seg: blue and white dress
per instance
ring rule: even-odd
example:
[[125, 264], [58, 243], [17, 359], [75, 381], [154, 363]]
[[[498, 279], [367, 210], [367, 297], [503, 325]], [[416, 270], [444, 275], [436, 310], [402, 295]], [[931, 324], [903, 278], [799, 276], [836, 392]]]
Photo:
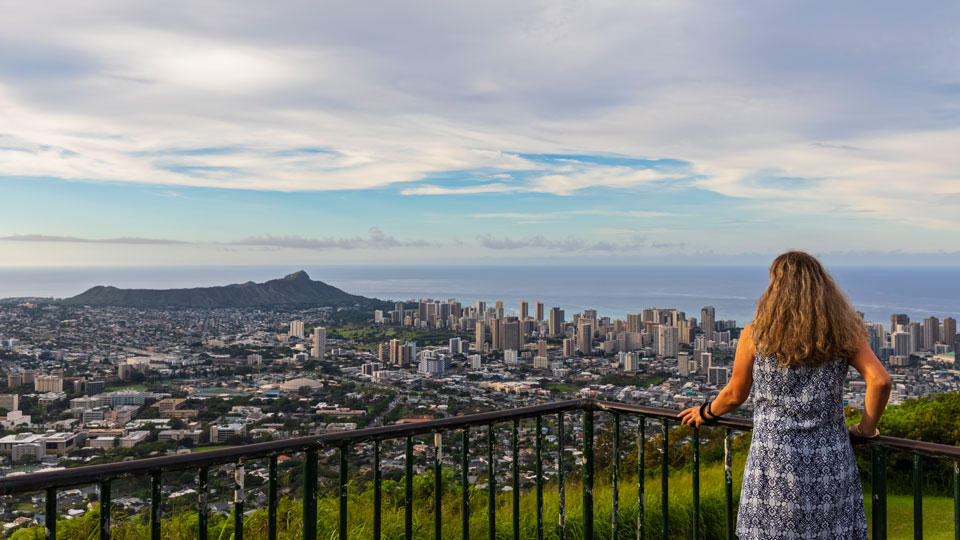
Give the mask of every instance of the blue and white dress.
[[847, 360], [838, 360], [819, 367], [779, 368], [777, 359], [757, 354], [753, 371], [754, 426], [751, 445], [745, 466], [736, 531], [741, 540], [792, 539], [867, 540], [867, 529], [861, 484], [843, 413], [842, 388], [848, 368]]

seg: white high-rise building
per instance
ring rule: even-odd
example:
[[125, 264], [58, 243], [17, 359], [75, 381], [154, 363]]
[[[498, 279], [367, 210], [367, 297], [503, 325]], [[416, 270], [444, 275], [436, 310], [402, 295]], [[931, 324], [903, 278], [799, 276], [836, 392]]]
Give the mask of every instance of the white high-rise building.
[[295, 320], [290, 323], [290, 327], [288, 333], [289, 337], [295, 337], [300, 339], [304, 339], [304, 328], [303, 321]]
[[451, 355], [456, 355], [461, 353], [461, 340], [458, 336], [449, 340], [448, 348]]
[[679, 329], [675, 327], [661, 325], [657, 327], [657, 353], [664, 357], [676, 357], [679, 349]]
[[639, 370], [640, 360], [640, 354], [636, 352], [630, 352], [625, 354], [623, 362], [623, 367], [624, 371], [629, 372], [635, 372]]
[[324, 327], [315, 327], [313, 334], [313, 342], [312, 357], [321, 359], [324, 358], [327, 349], [326, 346], [326, 333]]
[[481, 369], [482, 365], [481, 355], [477, 354], [469, 356], [471, 364], [471, 369]]
[[677, 357], [678, 369], [681, 376], [687, 377], [690, 373], [690, 357], [689, 353], [685, 352], [678, 352]]

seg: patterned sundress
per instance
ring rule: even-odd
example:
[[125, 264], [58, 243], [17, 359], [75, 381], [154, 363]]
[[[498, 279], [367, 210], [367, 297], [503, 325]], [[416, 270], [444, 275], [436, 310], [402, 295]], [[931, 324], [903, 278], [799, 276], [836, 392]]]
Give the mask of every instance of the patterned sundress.
[[736, 532], [741, 540], [792, 539], [867, 540], [867, 527], [860, 478], [844, 419], [842, 393], [849, 362], [840, 360], [817, 367], [786, 368], [778, 366], [778, 360], [758, 355], [755, 359], [753, 373], [754, 426], [751, 444], [745, 466]]

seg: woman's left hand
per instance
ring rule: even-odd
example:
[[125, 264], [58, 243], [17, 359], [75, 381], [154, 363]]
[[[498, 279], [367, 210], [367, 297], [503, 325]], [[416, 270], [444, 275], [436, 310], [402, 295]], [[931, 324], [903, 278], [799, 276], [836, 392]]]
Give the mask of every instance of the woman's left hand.
[[700, 427], [706, 423], [705, 419], [700, 414], [700, 406], [696, 406], [684, 410], [678, 414], [681, 423], [695, 427]]

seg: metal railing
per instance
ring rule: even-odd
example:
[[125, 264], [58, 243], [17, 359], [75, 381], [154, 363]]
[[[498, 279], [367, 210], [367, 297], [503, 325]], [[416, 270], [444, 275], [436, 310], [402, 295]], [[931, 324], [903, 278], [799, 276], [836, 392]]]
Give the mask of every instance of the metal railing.
[[[544, 539], [543, 498], [543, 417], [556, 414], [559, 449], [557, 456], [558, 535], [563, 540], [566, 530], [564, 468], [566, 412], [582, 411], [582, 540], [594, 539], [594, 425], [596, 412], [613, 415], [611, 538], [616, 538], [621, 525], [618, 521], [621, 448], [621, 419], [626, 416], [637, 417], [637, 539], [644, 539], [645, 448], [647, 420], [659, 420], [661, 433], [661, 538], [669, 537], [669, 427], [677, 421], [677, 411], [666, 409], [585, 399], [579, 399], [402, 425], [395, 425], [245, 445], [224, 449], [43, 472], [0, 478], [0, 493], [7, 495], [45, 490], [46, 494], [46, 539], [55, 540], [57, 532], [57, 490], [91, 483], [99, 485], [101, 540], [110, 539], [111, 482], [124, 478], [149, 476], [151, 500], [149, 519], [151, 540], [161, 539], [161, 474], [169, 471], [197, 470], [198, 518], [197, 539], [207, 540], [208, 506], [208, 471], [211, 466], [236, 464], [234, 480], [234, 539], [243, 540], [244, 463], [258, 459], [268, 459], [267, 540], [277, 540], [278, 455], [294, 452], [304, 453], [304, 479], [302, 503], [304, 540], [317, 539], [318, 453], [324, 449], [339, 449], [339, 540], [347, 540], [348, 492], [348, 459], [351, 445], [373, 442], [373, 517], [372, 540], [381, 540], [381, 447], [384, 440], [403, 439], [405, 443], [404, 506], [404, 539], [413, 539], [413, 437], [461, 430], [461, 539], [470, 540], [468, 471], [471, 428], [486, 427], [487, 453], [489, 540], [496, 540], [496, 475], [494, 455], [494, 425], [512, 422], [512, 538], [520, 540], [519, 425], [523, 419], [535, 419], [536, 540]], [[883, 436], [875, 440], [854, 439], [854, 444], [870, 446], [872, 454], [872, 518], [873, 538], [886, 539], [886, 453], [889, 448], [913, 453], [914, 537], [923, 537], [922, 506], [922, 474], [920, 457], [924, 455], [953, 461], [954, 536], [960, 540], [960, 447]], [[753, 422], [745, 419], [723, 418], [716, 424], [724, 433], [725, 538], [734, 539], [733, 477], [731, 443], [733, 431], [751, 431]], [[700, 430], [692, 428], [692, 538], [700, 538]], [[434, 539], [441, 540], [442, 479], [441, 438], [434, 436]]]

